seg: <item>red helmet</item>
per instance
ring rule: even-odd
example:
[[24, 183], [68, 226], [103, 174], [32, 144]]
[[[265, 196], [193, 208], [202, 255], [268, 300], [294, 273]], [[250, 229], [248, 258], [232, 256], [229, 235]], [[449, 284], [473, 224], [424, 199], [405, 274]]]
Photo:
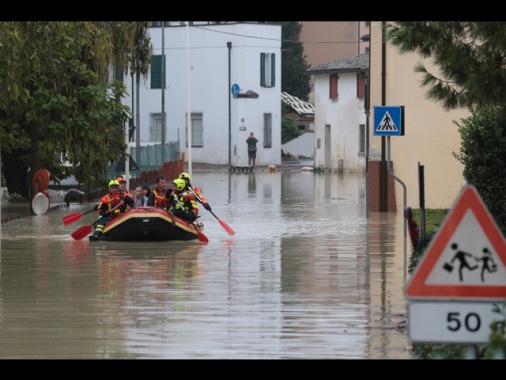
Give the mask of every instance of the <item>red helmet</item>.
[[116, 179], [119, 183], [123, 182], [126, 183], [126, 181], [124, 177], [122, 176], [121, 176]]

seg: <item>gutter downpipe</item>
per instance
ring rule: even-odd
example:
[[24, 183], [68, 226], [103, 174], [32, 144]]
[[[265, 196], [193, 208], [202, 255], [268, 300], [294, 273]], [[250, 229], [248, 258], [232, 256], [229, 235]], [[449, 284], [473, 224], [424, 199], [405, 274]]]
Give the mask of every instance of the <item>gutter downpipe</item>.
[[[381, 136], [381, 153], [380, 176], [380, 188], [379, 211], [382, 212], [388, 211], [387, 192], [387, 179], [385, 171], [385, 136]], [[386, 99], [386, 39], [385, 30], [386, 22], [382, 20], [382, 64], [381, 79], [382, 83], [381, 88], [381, 105], [385, 107]]]
[[[369, 120], [370, 116], [369, 103], [369, 79], [367, 76], [365, 79], [365, 103], [366, 127], [366, 139], [365, 154], [366, 154], [365, 158], [366, 190], [366, 218], [369, 218], [369, 180], [368, 171], [369, 149]], [[369, 57], [369, 69], [370, 67], [370, 54]]]

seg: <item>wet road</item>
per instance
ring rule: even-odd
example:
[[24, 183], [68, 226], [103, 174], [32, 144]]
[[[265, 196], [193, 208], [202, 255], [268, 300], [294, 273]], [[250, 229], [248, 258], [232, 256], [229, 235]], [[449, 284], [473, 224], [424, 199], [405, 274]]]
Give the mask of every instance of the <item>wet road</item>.
[[210, 213], [202, 208], [201, 217], [209, 243], [197, 242], [136, 243], [75, 241], [70, 236], [75, 230], [96, 220], [94, 213], [85, 215], [77, 222], [64, 227], [62, 217], [71, 213], [89, 211], [94, 205], [78, 205], [52, 210], [44, 215], [11, 220], [1, 225], [0, 288], [0, 359], [133, 359], [411, 359], [406, 329], [407, 308], [403, 291], [406, 281], [406, 246], [401, 213], [365, 213], [365, 176], [356, 174], [321, 174], [296, 171], [242, 173], [194, 171], [192, 184], [201, 188], [217, 216], [236, 231], [231, 237]]

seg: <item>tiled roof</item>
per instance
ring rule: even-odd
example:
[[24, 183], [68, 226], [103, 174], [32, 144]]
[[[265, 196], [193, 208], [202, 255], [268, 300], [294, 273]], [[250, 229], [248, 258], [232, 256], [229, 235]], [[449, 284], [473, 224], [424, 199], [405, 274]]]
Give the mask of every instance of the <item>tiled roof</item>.
[[290, 112], [283, 115], [289, 117], [297, 121], [306, 122], [314, 122], [315, 117], [313, 116], [315, 115], [299, 115], [298, 113], [294, 112]]
[[306, 71], [309, 75], [322, 74], [341, 73], [350, 72], [369, 71], [369, 55], [367, 52], [366, 54], [354, 55], [356, 56], [342, 58], [330, 61], [327, 63], [311, 67]]
[[285, 92], [282, 92], [281, 95], [282, 101], [287, 104], [296, 112], [300, 115], [314, 115], [315, 109], [313, 104], [300, 100], [300, 99]]

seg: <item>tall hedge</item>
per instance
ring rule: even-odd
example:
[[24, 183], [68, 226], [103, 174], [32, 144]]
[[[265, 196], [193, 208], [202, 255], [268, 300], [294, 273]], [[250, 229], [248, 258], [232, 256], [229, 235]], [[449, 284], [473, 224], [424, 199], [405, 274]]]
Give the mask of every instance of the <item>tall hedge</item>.
[[502, 109], [495, 106], [470, 109], [471, 116], [454, 123], [458, 126], [461, 137], [461, 147], [459, 152], [453, 154], [464, 166], [463, 176], [466, 181], [475, 186], [504, 235], [506, 231], [506, 120], [503, 116]]

